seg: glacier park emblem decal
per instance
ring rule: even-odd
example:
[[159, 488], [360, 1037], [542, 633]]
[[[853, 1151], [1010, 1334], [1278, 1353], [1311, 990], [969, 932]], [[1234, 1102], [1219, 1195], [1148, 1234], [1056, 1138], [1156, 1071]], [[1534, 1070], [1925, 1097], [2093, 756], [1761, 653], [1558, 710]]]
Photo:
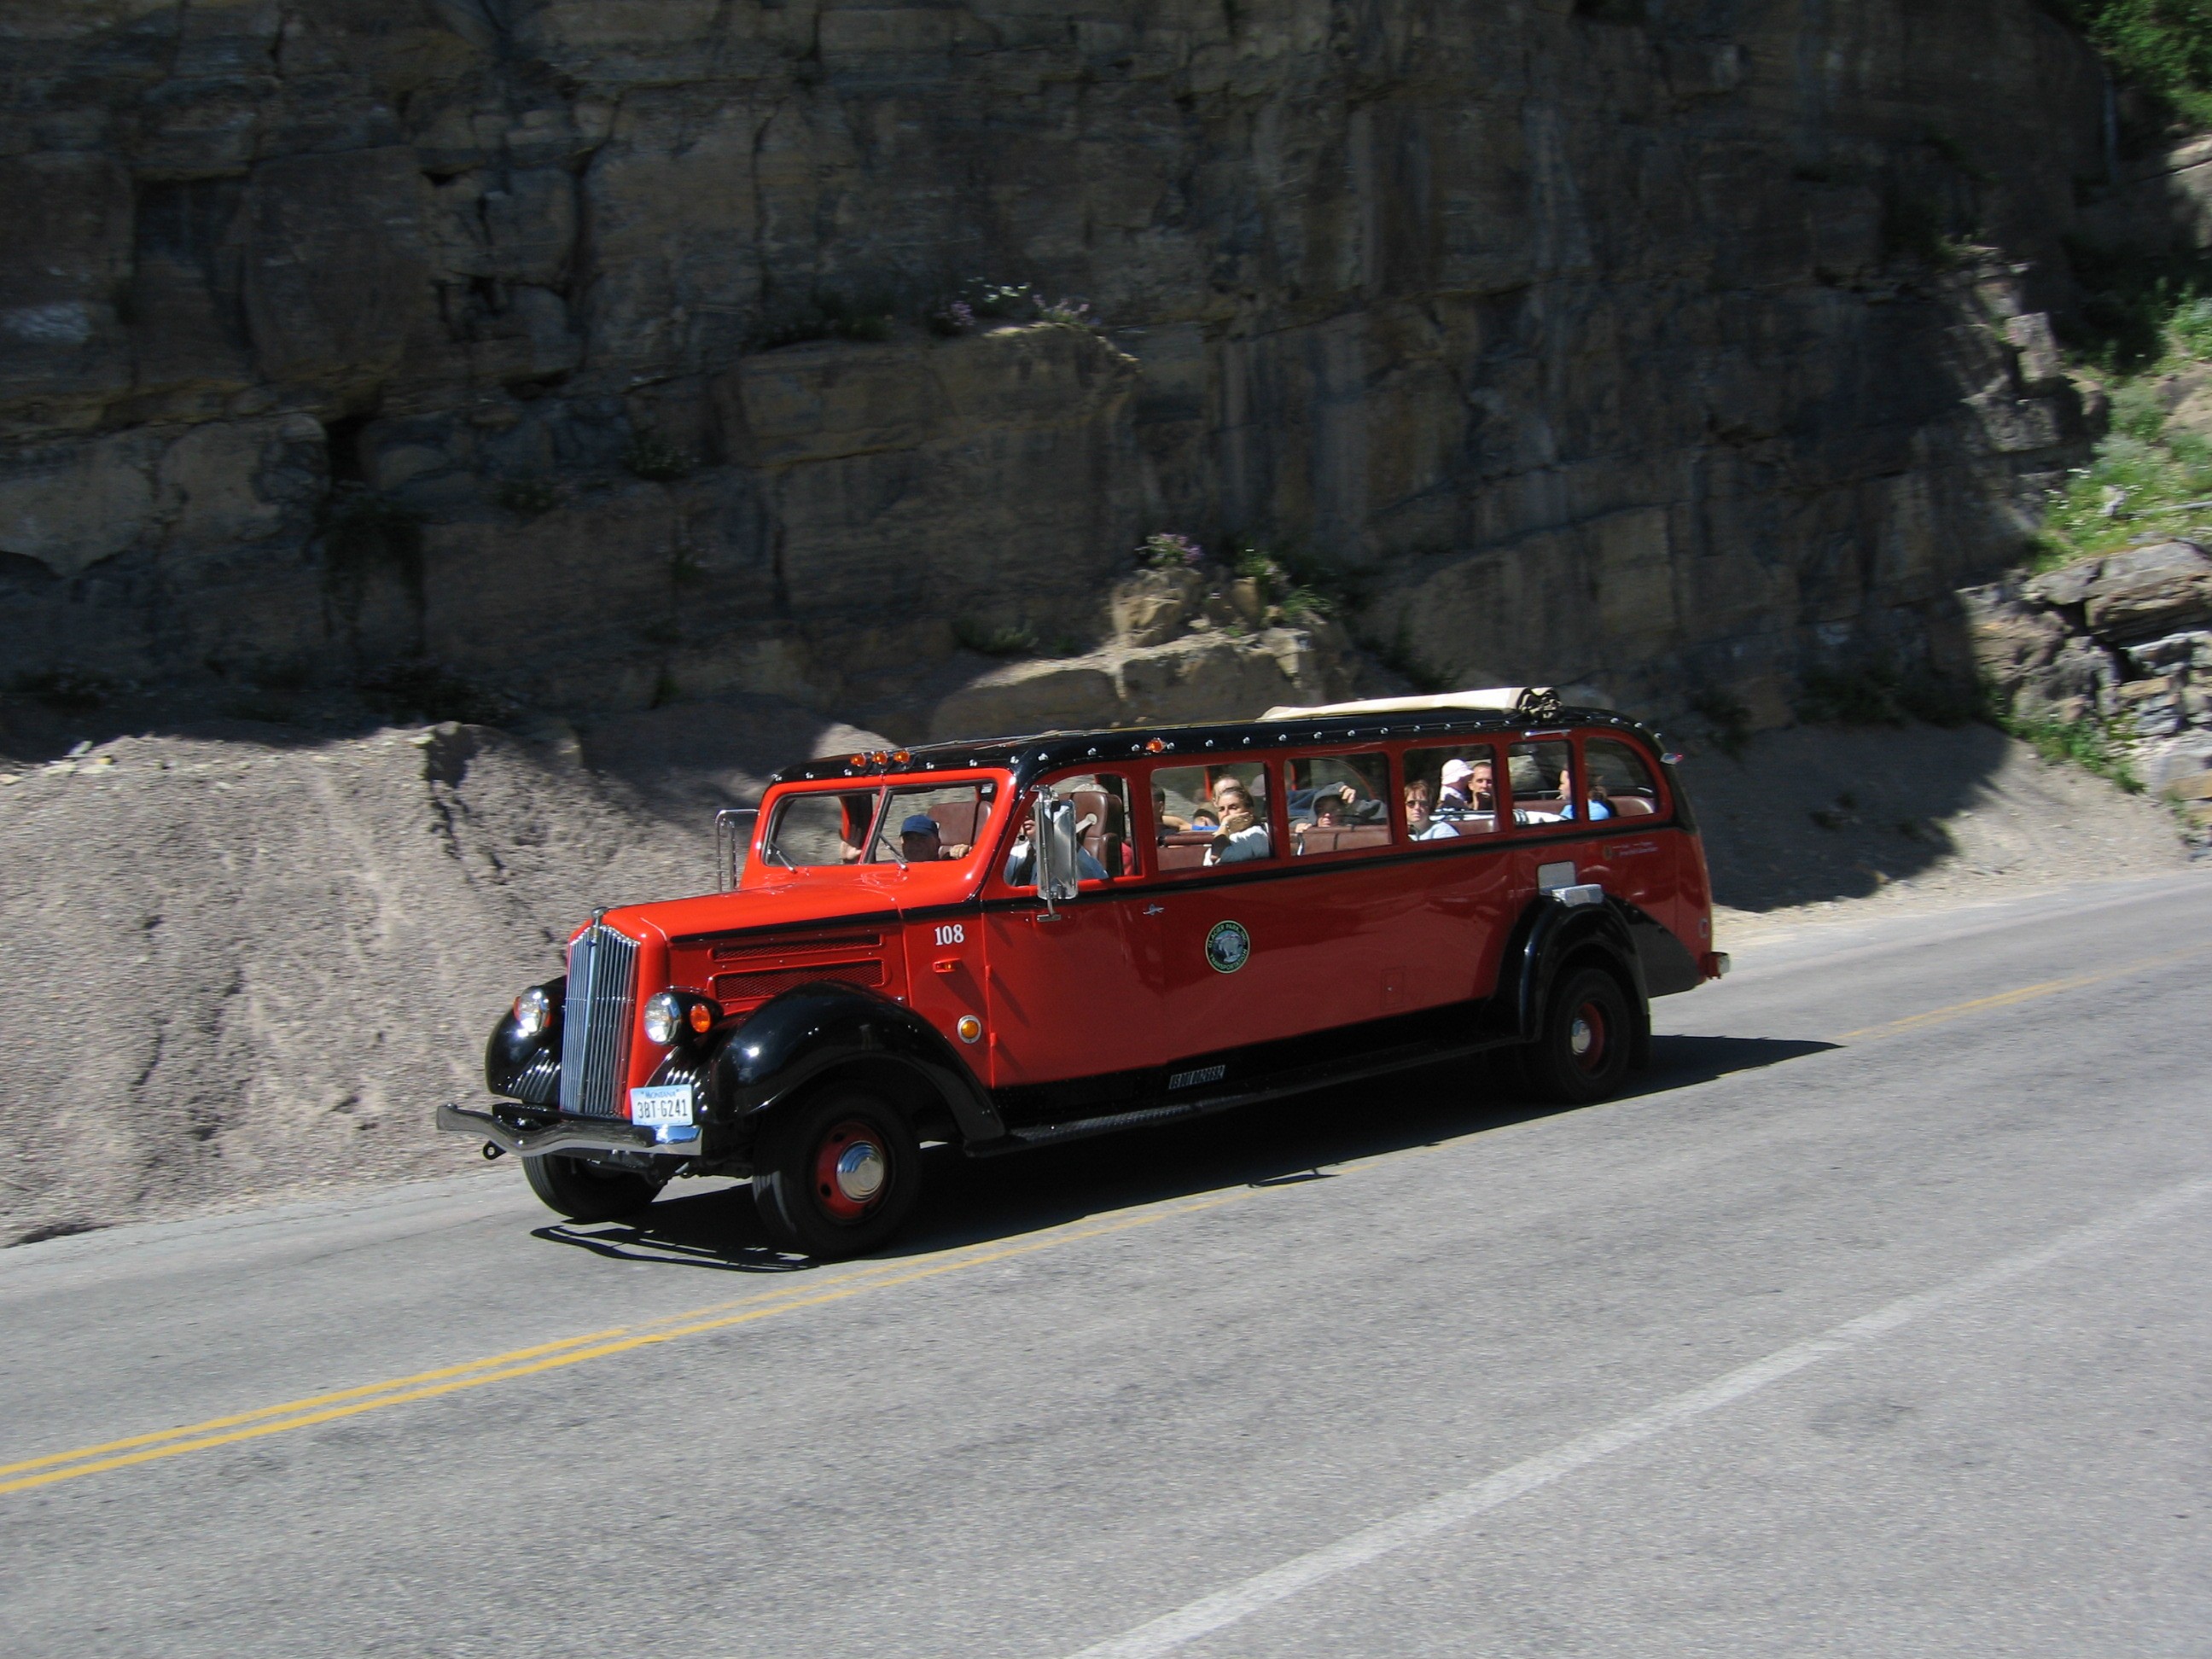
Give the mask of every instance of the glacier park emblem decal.
[[1243, 925], [1234, 921], [1224, 921], [1216, 924], [1208, 933], [1205, 945], [1205, 953], [1209, 964], [1218, 972], [1233, 973], [1242, 968], [1249, 959], [1252, 949], [1249, 935]]

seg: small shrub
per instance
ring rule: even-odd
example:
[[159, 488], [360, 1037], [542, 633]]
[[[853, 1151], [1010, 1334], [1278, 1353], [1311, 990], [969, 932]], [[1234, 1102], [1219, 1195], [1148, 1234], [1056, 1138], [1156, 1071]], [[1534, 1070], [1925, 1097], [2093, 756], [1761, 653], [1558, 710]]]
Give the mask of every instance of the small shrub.
[[635, 434], [623, 451], [622, 462], [626, 470], [640, 478], [650, 481], [672, 481], [684, 477], [693, 466], [692, 458], [657, 433], [647, 431]]
[[560, 501], [559, 489], [550, 481], [536, 478], [517, 478], [502, 481], [498, 486], [496, 498], [501, 507], [524, 518], [534, 518], [553, 508]]
[[1029, 284], [991, 284], [978, 283], [971, 285], [974, 307], [979, 316], [994, 319], [1024, 320], [1034, 314], [1038, 303], [1034, 289]]
[[946, 337], [957, 337], [971, 332], [977, 327], [979, 319], [972, 305], [966, 301], [954, 300], [929, 314], [929, 325], [933, 332]]
[[991, 627], [965, 617], [953, 623], [953, 634], [960, 647], [982, 655], [999, 658], [1014, 658], [1032, 654], [1037, 647], [1035, 635], [1028, 628], [1018, 626]]
[[1282, 567], [1265, 550], [1247, 539], [1232, 543], [1230, 550], [1231, 566], [1237, 577], [1256, 580], [1267, 588], [1287, 581], [1287, 576]]
[[1101, 327], [1088, 302], [1067, 296], [1048, 301], [1030, 283], [992, 283], [971, 278], [957, 295], [930, 313], [928, 321], [933, 331], [949, 337], [969, 333], [987, 321], [1037, 322], [1089, 331]]
[[2071, 764], [2108, 780], [2125, 793], [2142, 793], [2144, 785], [2130, 767], [2131, 735], [2121, 721], [2089, 716], [2071, 722], [2046, 718], [2025, 719], [2008, 714], [1999, 720], [2002, 729], [2033, 746], [2046, 762], [2054, 764]]
[[1136, 551], [1139, 563], [1149, 569], [1199, 569], [1206, 562], [1203, 548], [1189, 538], [1175, 532], [1158, 532], [1146, 538]]

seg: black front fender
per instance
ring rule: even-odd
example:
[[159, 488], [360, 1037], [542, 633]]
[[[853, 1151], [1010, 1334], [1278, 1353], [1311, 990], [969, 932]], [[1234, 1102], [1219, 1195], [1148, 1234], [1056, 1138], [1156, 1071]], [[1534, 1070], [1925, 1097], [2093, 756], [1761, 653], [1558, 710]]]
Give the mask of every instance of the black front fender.
[[525, 1036], [518, 1028], [512, 1009], [492, 1031], [485, 1049], [484, 1074], [487, 1089], [493, 1095], [534, 1105], [557, 1105], [560, 1097], [562, 1012], [565, 1005], [566, 975], [540, 984], [552, 1004], [552, 1016], [546, 1028], [534, 1036]]
[[906, 1006], [850, 984], [825, 981], [786, 992], [712, 1043], [702, 1071], [708, 1115], [716, 1122], [754, 1121], [814, 1080], [838, 1069], [862, 1066], [914, 1079], [948, 1112], [963, 1140], [971, 1146], [1001, 1139], [1006, 1133], [994, 1105], [964, 1060], [933, 1026]]

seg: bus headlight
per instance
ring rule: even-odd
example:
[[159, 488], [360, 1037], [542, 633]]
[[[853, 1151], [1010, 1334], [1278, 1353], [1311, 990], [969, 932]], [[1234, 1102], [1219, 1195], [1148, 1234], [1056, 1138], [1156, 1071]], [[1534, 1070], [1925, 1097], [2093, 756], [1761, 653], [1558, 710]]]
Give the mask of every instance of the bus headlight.
[[684, 1024], [683, 1000], [672, 993], [664, 991], [654, 995], [647, 1001], [643, 1017], [645, 1032], [649, 1041], [658, 1046], [665, 1046], [672, 1042]]
[[514, 1000], [513, 1016], [519, 1035], [526, 1039], [533, 1039], [541, 1035], [550, 1024], [552, 1011], [552, 1001], [542, 987], [532, 987], [523, 993]]

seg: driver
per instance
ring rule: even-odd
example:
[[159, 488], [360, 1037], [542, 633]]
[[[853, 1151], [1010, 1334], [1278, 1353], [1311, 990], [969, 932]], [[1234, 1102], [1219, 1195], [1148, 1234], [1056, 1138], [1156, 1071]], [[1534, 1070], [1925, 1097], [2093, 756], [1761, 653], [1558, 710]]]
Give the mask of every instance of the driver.
[[972, 850], [968, 844], [944, 845], [937, 822], [926, 813], [914, 813], [902, 820], [900, 830], [902, 857], [908, 865], [962, 859]]

